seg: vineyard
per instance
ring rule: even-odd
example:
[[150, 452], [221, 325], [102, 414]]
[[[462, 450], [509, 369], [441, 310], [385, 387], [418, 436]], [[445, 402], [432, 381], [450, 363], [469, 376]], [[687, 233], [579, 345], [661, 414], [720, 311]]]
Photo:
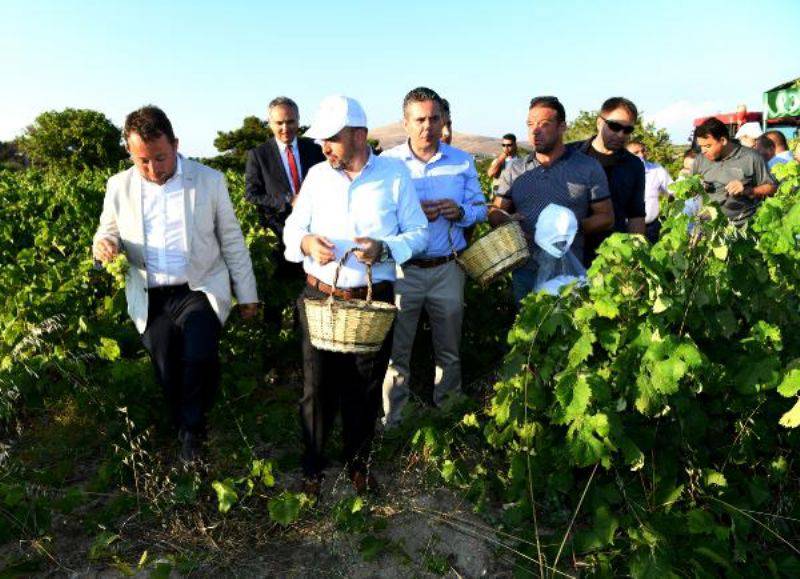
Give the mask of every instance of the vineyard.
[[[666, 204], [662, 239], [652, 247], [639, 237], [613, 235], [602, 247], [586, 288], [568, 288], [560, 296], [530, 295], [515, 321], [507, 282], [467, 289], [463, 352], [466, 395], [442, 414], [418, 403], [403, 428], [380, 437], [373, 461], [387, 492], [376, 498], [356, 497], [331, 475], [319, 503], [298, 492], [300, 447], [297, 404], [300, 394], [300, 351], [288, 312], [281, 335], [266, 335], [260, 324], [230, 319], [222, 341], [223, 387], [212, 415], [208, 458], [201, 469], [182, 470], [174, 461], [176, 450], [149, 361], [127, 313], [120, 272], [93, 270], [89, 249], [110, 170], [0, 172], [0, 576], [115, 571], [122, 574], [270, 575], [501, 576], [800, 576], [800, 331], [800, 165], [792, 163], [775, 168], [782, 185], [744, 229], [736, 229], [711, 205], [695, 218], [682, 213], [684, 201], [703, 192], [697, 178], [675, 183], [676, 202]], [[258, 226], [254, 210], [243, 201], [243, 176], [229, 171], [228, 184], [252, 256], [262, 300], [283, 300], [294, 289], [270, 285], [270, 260], [277, 241]], [[423, 402], [430, 393], [429, 337], [423, 332], [415, 348], [416, 390]], [[262, 357], [268, 344], [283, 362], [268, 368]]]

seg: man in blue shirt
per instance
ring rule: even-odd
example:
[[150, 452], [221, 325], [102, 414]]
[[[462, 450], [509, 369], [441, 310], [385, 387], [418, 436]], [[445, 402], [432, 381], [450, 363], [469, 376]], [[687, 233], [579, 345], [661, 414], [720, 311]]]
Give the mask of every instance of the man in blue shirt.
[[400, 159], [410, 171], [423, 210], [428, 220], [429, 240], [424, 251], [398, 268], [398, 277], [395, 287], [396, 301], [399, 311], [395, 326], [391, 360], [383, 386], [385, 423], [390, 428], [398, 423], [401, 411], [409, 396], [410, 359], [421, 310], [425, 307], [430, 320], [436, 366], [433, 398], [436, 405], [441, 405], [449, 394], [461, 391], [460, 347], [463, 306], [464, 273], [455, 260], [455, 255], [466, 247], [464, 229], [486, 219], [487, 210], [473, 161], [469, 154], [440, 141], [445, 120], [440, 96], [430, 88], [420, 87], [408, 92], [403, 103], [404, 125], [408, 138], [406, 142], [385, 152], [382, 156]]

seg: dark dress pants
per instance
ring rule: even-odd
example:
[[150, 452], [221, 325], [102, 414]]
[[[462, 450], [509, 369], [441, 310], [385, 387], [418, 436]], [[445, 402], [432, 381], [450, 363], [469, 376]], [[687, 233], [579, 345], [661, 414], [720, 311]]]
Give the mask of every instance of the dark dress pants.
[[156, 375], [170, 409], [173, 424], [179, 429], [202, 435], [205, 431], [206, 416], [213, 402], [220, 381], [219, 352], [221, 325], [204, 292], [190, 290], [187, 285], [149, 289], [148, 325], [143, 335], [143, 343], [150, 355]]
[[[366, 354], [350, 354], [325, 351], [313, 347], [310, 340], [303, 298], [320, 298], [328, 295], [307, 285], [299, 296], [297, 304], [302, 332], [302, 342], [304, 373], [304, 390], [300, 405], [300, 411], [304, 443], [303, 470], [306, 477], [319, 476], [327, 464], [323, 451], [338, 410], [341, 409], [344, 459], [351, 473], [366, 470], [375, 430], [375, 423], [381, 411], [382, 384], [387, 370], [391, 349], [391, 330], [388, 334], [379, 352]], [[381, 284], [372, 295], [375, 301], [394, 302], [394, 293], [391, 284]]]

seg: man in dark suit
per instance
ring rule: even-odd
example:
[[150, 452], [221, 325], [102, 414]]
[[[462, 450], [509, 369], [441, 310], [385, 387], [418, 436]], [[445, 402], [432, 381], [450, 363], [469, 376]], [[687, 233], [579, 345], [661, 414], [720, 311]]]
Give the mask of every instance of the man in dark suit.
[[[246, 182], [245, 195], [247, 200], [256, 205], [262, 226], [273, 231], [280, 243], [273, 257], [274, 271], [271, 280], [273, 287], [290, 287], [300, 283], [303, 278], [302, 269], [295, 264], [287, 262], [283, 256], [285, 248], [282, 241], [284, 225], [301, 187], [302, 182], [310, 168], [325, 159], [320, 147], [311, 139], [297, 136], [299, 125], [299, 114], [297, 104], [289, 97], [277, 97], [268, 104], [268, 122], [274, 137], [262, 145], [249, 151], [246, 166]], [[274, 336], [280, 331], [282, 311], [296, 293], [290, 290], [286, 294], [286, 301], [266, 298], [264, 316], [266, 327]]]

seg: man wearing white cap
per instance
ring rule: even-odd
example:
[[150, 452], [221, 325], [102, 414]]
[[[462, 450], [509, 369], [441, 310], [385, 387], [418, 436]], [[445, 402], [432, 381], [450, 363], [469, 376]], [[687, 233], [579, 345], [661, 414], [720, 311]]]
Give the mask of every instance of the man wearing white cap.
[[411, 378], [411, 354], [421, 312], [424, 307], [430, 319], [436, 365], [433, 400], [440, 407], [449, 395], [461, 391], [460, 349], [463, 308], [464, 273], [455, 260], [455, 254], [466, 248], [465, 230], [486, 219], [487, 209], [472, 157], [468, 153], [439, 141], [445, 120], [441, 98], [434, 90], [419, 86], [408, 93], [403, 100], [404, 125], [408, 138], [406, 142], [387, 151], [383, 155], [401, 160], [410, 171], [424, 212], [429, 222], [429, 241], [424, 253], [400, 266], [396, 286], [398, 313], [394, 331], [391, 361], [383, 386], [384, 422], [388, 428], [394, 426], [400, 421], [401, 411], [409, 396], [408, 386]]
[[[427, 244], [427, 221], [420, 205], [408, 170], [397, 160], [373, 155], [368, 147], [366, 116], [358, 101], [339, 95], [324, 98], [307, 135], [320, 141], [327, 161], [311, 168], [301, 188], [301, 193], [284, 228], [285, 257], [288, 261], [302, 262], [308, 281], [298, 300], [303, 337], [304, 391], [300, 404], [304, 443], [303, 468], [307, 492], [318, 494], [325, 465], [324, 446], [338, 410], [341, 406], [344, 456], [354, 486], [358, 492], [376, 489], [377, 483], [368, 470], [369, 452], [380, 407], [382, 382], [388, 365], [391, 338], [389, 333], [379, 353], [348, 354], [323, 351], [311, 346], [303, 299], [325, 297], [332, 292], [341, 299], [364, 299], [366, 295], [366, 264], [372, 264], [373, 299], [388, 302], [394, 301], [395, 267], [424, 250]], [[355, 257], [342, 265], [334, 291], [334, 277], [338, 262], [350, 248]]]
[[744, 146], [750, 148], [755, 148], [757, 139], [762, 135], [762, 132], [759, 123], [753, 122], [749, 122], [743, 124], [738, 130], [735, 135], [735, 138]]

